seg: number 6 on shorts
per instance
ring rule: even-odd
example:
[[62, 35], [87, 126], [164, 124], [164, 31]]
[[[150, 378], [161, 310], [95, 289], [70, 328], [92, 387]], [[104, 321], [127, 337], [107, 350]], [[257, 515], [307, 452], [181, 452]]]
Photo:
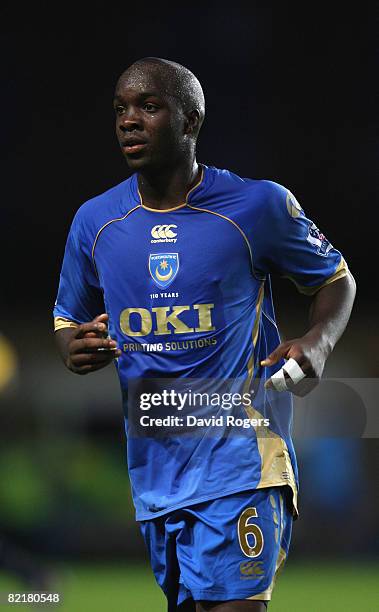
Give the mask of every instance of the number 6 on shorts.
[[[249, 507], [244, 510], [239, 517], [237, 530], [240, 547], [244, 555], [251, 558], [259, 556], [263, 550], [264, 542], [263, 534], [259, 526], [253, 523], [249, 523], [249, 519], [259, 517], [255, 507]], [[253, 536], [254, 540], [254, 545], [249, 544], [248, 536]]]

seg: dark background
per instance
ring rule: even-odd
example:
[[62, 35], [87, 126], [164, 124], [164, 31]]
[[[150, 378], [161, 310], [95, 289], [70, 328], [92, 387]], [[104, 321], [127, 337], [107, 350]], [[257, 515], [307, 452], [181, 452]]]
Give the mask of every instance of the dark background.
[[330, 5], [293, 6], [289, 3], [250, 3], [250, 7], [209, 2], [180, 7], [175, 3], [136, 5], [131, 3], [108, 12], [105, 4], [93, 5], [82, 13], [68, 8], [22, 9], [18, 14], [3, 8], [3, 31], [2, 136], [3, 246], [12, 263], [3, 270], [7, 281], [1, 304], [8, 309], [27, 309], [49, 310], [54, 301], [66, 234], [74, 213], [81, 203], [126, 178], [128, 170], [114, 137], [112, 95], [117, 76], [134, 60], [149, 55], [173, 59], [189, 67], [203, 83], [208, 111], [199, 144], [199, 160], [207, 164], [228, 168], [242, 176], [271, 179], [288, 186], [329, 239], [342, 250], [359, 283], [360, 298], [370, 298], [373, 289], [372, 247], [375, 243], [374, 118], [375, 102], [372, 85], [375, 78], [374, 20], [366, 3], [357, 9]]
[[[74, 377], [63, 368], [53, 346], [52, 313], [66, 237], [73, 216], [80, 204], [125, 179], [129, 172], [116, 143], [112, 103], [113, 90], [119, 74], [136, 59], [150, 55], [175, 60], [190, 68], [203, 84], [206, 100], [206, 118], [199, 140], [198, 161], [229, 169], [244, 177], [271, 179], [283, 184], [294, 193], [308, 215], [344, 255], [358, 283], [358, 295], [350, 326], [329, 360], [326, 375], [344, 377], [377, 377], [377, 239], [375, 161], [375, 16], [368, 2], [348, 8], [346, 3], [228, 3], [212, 2], [189, 4], [167, 3], [74, 6], [45, 4], [29, 7], [1, 5], [1, 52], [3, 60], [1, 96], [2, 172], [1, 239], [0, 366], [7, 375], [0, 379], [0, 532], [12, 543], [43, 558], [138, 558], [144, 550], [136, 527], [127, 482], [121, 403], [115, 372], [111, 368], [87, 378]], [[371, 556], [378, 551], [377, 504], [378, 440], [340, 439], [297, 442], [302, 482], [302, 516], [295, 530], [293, 557]], [[305, 332], [309, 302], [287, 282], [275, 280], [276, 306], [284, 337], [293, 337]], [[327, 528], [328, 540], [319, 537]]]

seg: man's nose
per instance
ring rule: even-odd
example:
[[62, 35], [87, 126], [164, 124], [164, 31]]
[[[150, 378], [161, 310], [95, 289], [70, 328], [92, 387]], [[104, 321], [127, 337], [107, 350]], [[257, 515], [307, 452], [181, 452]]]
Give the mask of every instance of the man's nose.
[[130, 108], [124, 112], [120, 118], [119, 124], [119, 128], [123, 133], [132, 131], [136, 129], [141, 129], [141, 123], [139, 115], [135, 109]]

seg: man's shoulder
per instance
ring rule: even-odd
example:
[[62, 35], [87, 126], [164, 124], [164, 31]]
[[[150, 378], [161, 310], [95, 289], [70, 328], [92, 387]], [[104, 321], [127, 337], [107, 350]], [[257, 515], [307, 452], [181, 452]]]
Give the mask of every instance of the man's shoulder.
[[77, 211], [75, 217], [75, 222], [91, 234], [95, 233], [105, 224], [114, 219], [120, 218], [126, 214], [134, 207], [138, 205], [133, 189], [134, 175], [129, 178], [114, 186], [104, 192], [89, 199], [82, 204]]
[[267, 205], [285, 197], [288, 191], [284, 186], [274, 181], [265, 179], [259, 179], [243, 177], [227, 169], [222, 169], [214, 167], [209, 167], [209, 171], [213, 176], [213, 191], [218, 194], [231, 195], [236, 194], [250, 203], [254, 201], [258, 204]]

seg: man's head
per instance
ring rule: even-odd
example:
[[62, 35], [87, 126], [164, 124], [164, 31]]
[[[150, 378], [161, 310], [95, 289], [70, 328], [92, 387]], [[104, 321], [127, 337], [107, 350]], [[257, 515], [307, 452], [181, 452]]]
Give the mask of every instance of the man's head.
[[134, 170], [150, 169], [154, 170], [175, 166], [182, 159], [194, 154], [197, 138], [205, 113], [204, 95], [198, 79], [185, 67], [174, 62], [158, 58], [145, 58], [134, 62], [120, 77], [116, 86], [114, 104], [116, 115], [116, 134], [128, 164]]

